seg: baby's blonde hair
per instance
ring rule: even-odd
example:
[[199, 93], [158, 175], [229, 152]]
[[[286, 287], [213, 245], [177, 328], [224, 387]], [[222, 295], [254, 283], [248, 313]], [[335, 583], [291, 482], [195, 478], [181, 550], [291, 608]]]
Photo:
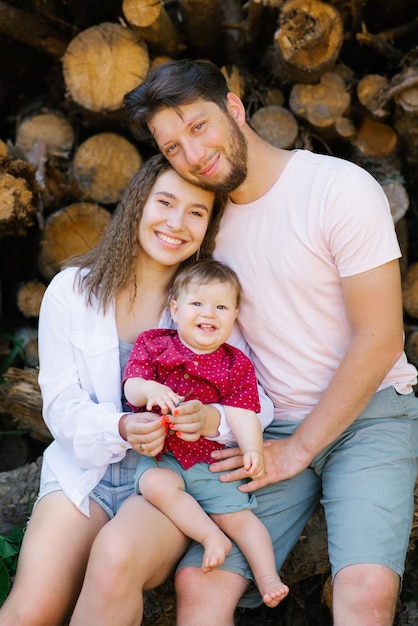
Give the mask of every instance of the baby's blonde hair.
[[171, 291], [171, 298], [176, 301], [183, 290], [189, 289], [191, 285], [199, 286], [214, 282], [223, 283], [228, 283], [236, 293], [236, 306], [239, 307], [241, 290], [241, 286], [238, 277], [233, 269], [223, 263], [210, 259], [205, 259], [183, 268], [176, 274]]

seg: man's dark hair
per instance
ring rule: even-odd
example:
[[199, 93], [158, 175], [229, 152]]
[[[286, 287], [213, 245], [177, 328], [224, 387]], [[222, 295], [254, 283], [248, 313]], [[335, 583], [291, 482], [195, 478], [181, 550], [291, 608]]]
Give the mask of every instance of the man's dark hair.
[[160, 110], [167, 107], [177, 109], [182, 106], [200, 100], [215, 102], [223, 111], [227, 111], [226, 98], [229, 91], [225, 77], [217, 66], [210, 62], [185, 59], [187, 60], [171, 61], [163, 63], [150, 70], [145, 82], [126, 94], [123, 99], [122, 110], [124, 122], [138, 140], [143, 141], [153, 139], [148, 127], [149, 120]]

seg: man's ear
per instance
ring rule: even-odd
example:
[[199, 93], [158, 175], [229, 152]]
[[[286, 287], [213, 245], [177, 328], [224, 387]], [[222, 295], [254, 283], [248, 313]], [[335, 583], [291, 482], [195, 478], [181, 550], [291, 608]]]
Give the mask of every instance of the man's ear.
[[230, 113], [237, 123], [239, 125], [243, 125], [246, 121], [246, 114], [244, 106], [241, 100], [237, 95], [232, 92], [228, 92], [227, 97], [227, 101], [228, 109]]
[[170, 303], [170, 311], [173, 321], [177, 323], [177, 315], [178, 307], [177, 303], [173, 298]]

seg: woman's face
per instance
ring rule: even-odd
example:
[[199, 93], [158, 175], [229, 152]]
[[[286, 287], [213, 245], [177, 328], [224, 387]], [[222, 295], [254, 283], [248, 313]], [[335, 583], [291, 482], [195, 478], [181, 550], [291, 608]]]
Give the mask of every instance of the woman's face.
[[209, 223], [214, 201], [214, 193], [195, 186], [181, 178], [174, 170], [168, 169], [159, 175], [145, 203], [139, 229], [139, 238], [141, 250], [140, 255], [143, 260], [165, 266], [176, 266], [194, 254], [199, 248], [204, 238]]

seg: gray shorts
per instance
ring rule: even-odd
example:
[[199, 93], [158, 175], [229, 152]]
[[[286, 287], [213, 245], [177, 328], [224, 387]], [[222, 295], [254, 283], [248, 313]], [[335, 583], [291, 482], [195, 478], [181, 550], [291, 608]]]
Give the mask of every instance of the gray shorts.
[[[412, 394], [406, 396], [397, 394], [392, 386], [377, 393], [363, 412], [341, 436], [314, 459], [310, 467], [294, 478], [257, 490], [257, 506], [253, 511], [267, 527], [274, 545], [278, 572], [318, 503], [323, 505], [327, 522], [329, 555], [333, 577], [341, 569], [351, 564], [372, 563], [386, 565], [402, 577], [414, 510], [414, 487], [417, 475], [418, 437], [418, 399]], [[221, 568], [237, 573], [250, 580], [254, 580], [248, 564], [235, 544]], [[265, 431], [265, 439], [281, 439], [290, 436], [300, 424], [276, 419]], [[202, 566], [202, 547], [194, 542], [181, 561], [178, 568]], [[253, 584], [238, 603], [242, 607], [253, 607], [261, 604], [261, 598]]]
[[[135, 493], [134, 486], [134, 475], [140, 458], [140, 455], [130, 448], [123, 459], [117, 463], [110, 464], [105, 474], [102, 479], [90, 494], [90, 498], [99, 504], [111, 520], [114, 517], [126, 499], [130, 496]], [[41, 498], [50, 493], [62, 490], [57, 481], [52, 481], [45, 484], [36, 501], [35, 506]]]
[[[165, 453], [158, 462], [159, 466], [172, 470], [182, 478], [186, 491], [196, 500], [207, 514], [219, 514], [234, 513], [242, 510], [255, 508], [256, 504], [255, 496], [239, 491], [237, 487], [245, 481], [236, 481], [229, 483], [219, 483], [219, 474], [211, 473], [207, 463], [197, 463], [185, 471], [172, 453]], [[158, 469], [155, 460], [149, 457], [141, 457], [135, 476], [135, 484], [136, 492], [140, 493], [138, 482], [143, 473], [150, 469]]]

